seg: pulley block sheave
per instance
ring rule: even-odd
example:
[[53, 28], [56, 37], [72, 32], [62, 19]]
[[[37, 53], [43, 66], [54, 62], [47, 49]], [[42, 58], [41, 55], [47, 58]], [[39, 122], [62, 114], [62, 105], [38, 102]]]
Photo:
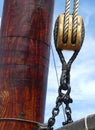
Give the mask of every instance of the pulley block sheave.
[[[48, 122], [48, 126], [49, 130], [53, 130], [53, 126], [54, 126], [56, 120], [55, 117], [59, 114], [60, 110], [60, 106], [64, 103], [65, 104], [65, 108], [64, 113], [66, 120], [65, 118], [65, 122], [62, 123], [62, 125], [66, 125], [73, 122], [72, 116], [72, 112], [70, 107], [69, 104], [73, 102], [73, 101], [70, 95], [71, 89], [70, 80], [70, 76], [71, 66], [74, 61], [76, 58], [81, 48], [84, 38], [85, 32], [84, 25], [82, 17], [78, 15], [78, 6], [79, 0], [74, 0], [74, 9], [72, 14], [70, 14], [70, 0], [66, 0], [65, 14], [60, 14], [57, 19], [55, 23], [54, 34], [54, 39], [56, 50], [60, 59], [62, 66], [62, 71], [60, 79], [60, 82], [58, 90], [58, 97], [56, 99], [56, 104], [52, 111], [52, 115], [49, 119]], [[68, 61], [67, 63], [66, 61], [63, 53], [62, 51], [64, 50], [70, 50], [74, 51], [74, 52], [71, 57]]]
[[[77, 15], [77, 3], [75, 8], [74, 6], [74, 10], [73, 14], [69, 14], [69, 6], [68, 3], [64, 14], [60, 14], [57, 19], [55, 23], [54, 32], [54, 40], [56, 49], [63, 50], [80, 50], [81, 47], [84, 39], [84, 32], [85, 32], [83, 20], [81, 16]], [[70, 0], [66, 1], [68, 2]]]
[[64, 50], [62, 49], [69, 50], [79, 50], [82, 44], [83, 39], [84, 39], [83, 35], [84, 29], [83, 21], [81, 16], [77, 16], [78, 24], [77, 22], [78, 26], [77, 24], [76, 38], [74, 42], [73, 41], [73, 15], [69, 15], [69, 23], [68, 30], [68, 34], [66, 40], [67, 38], [66, 42], [63, 38], [64, 34], [65, 36], [64, 31], [64, 17], [65, 19], [64, 15], [65, 16], [64, 14], [60, 14], [58, 18], [57, 19], [55, 26], [54, 33], [55, 44], [57, 49]]

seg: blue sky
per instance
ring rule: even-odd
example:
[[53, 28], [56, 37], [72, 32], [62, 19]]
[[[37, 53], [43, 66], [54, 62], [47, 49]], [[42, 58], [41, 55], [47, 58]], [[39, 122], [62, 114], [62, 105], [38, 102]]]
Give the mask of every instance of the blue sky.
[[[73, 99], [73, 104], [70, 105], [72, 109], [72, 116], [74, 121], [86, 116], [87, 115], [95, 112], [95, 44], [94, 46], [95, 42], [95, 0], [80, 0], [79, 3], [79, 14], [83, 16], [85, 27], [86, 32], [84, 42], [81, 50], [77, 58], [73, 64], [72, 66], [71, 75], [71, 84], [72, 90], [71, 95]], [[55, 106], [55, 101], [56, 101], [58, 85], [55, 72], [54, 66], [52, 52], [50, 58], [50, 63], [48, 81], [48, 85], [47, 94], [46, 105], [45, 118], [45, 123], [51, 115], [52, 108]], [[54, 27], [55, 20], [59, 14], [64, 12], [64, 8], [65, 0], [55, 0], [54, 14], [53, 21], [53, 29]], [[61, 66], [59, 58], [55, 50], [53, 38], [53, 35], [52, 37], [52, 45], [56, 62], [57, 69], [59, 80], [60, 78], [61, 70]], [[55, 119], [57, 120], [55, 126], [55, 127], [59, 127], [64, 120], [63, 111], [61, 107], [60, 109], [60, 113], [58, 117]], [[3, 0], [0, 0], [0, 19], [1, 17], [3, 4]], [[64, 53], [67, 59], [71, 53], [67, 51], [67, 52]], [[71, 14], [73, 8], [71, 6]], [[73, 1], [74, 0], [71, 0], [71, 4]]]
[[[71, 96], [73, 99], [73, 104], [70, 105], [72, 109], [72, 116], [74, 121], [84, 117], [87, 115], [95, 112], [95, 102], [94, 104], [95, 96], [95, 44], [95, 26], [94, 28], [95, 22], [95, 0], [80, 0], [79, 3], [79, 15], [81, 15], [83, 17], [85, 26], [85, 37], [83, 45], [81, 50], [77, 58], [73, 64], [72, 66], [71, 73], [71, 85], [72, 89]], [[46, 120], [51, 116], [51, 110], [55, 104], [57, 93], [58, 86], [57, 82], [56, 75], [53, 62], [53, 57], [51, 52], [50, 63], [50, 65], [48, 81], [48, 86], [46, 106], [46, 116], [45, 114]], [[53, 28], [55, 20], [59, 14], [64, 12], [64, 8], [65, 0], [55, 0], [54, 16], [53, 23]], [[58, 75], [58, 76], [60, 80], [61, 66], [58, 55], [55, 51], [53, 37], [52, 40], [52, 44], [54, 52], [56, 63]], [[56, 118], [57, 120], [55, 126], [55, 127], [59, 127], [64, 119], [62, 108], [60, 108], [60, 115]], [[71, 53], [66, 51], [65, 56], [68, 58]], [[73, 5], [73, 0], [71, 0], [71, 4]], [[71, 13], [73, 8], [71, 6]]]

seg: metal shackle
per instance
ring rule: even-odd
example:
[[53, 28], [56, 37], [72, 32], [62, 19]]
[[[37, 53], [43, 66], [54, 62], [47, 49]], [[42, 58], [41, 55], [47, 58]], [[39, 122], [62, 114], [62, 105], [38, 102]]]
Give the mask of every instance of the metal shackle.
[[84, 29], [84, 25], [83, 20], [81, 16], [77, 16], [77, 28], [75, 42], [73, 39], [73, 25], [74, 27], [73, 22], [73, 16], [71, 13], [69, 16], [68, 30], [67, 41], [64, 41], [63, 37], [64, 35], [64, 24], [65, 14], [60, 14], [57, 19], [55, 24], [54, 33], [54, 38], [56, 49], [65, 50], [75, 50], [73, 51], [78, 50], [80, 50], [81, 47], [84, 39], [84, 31], [85, 33]]

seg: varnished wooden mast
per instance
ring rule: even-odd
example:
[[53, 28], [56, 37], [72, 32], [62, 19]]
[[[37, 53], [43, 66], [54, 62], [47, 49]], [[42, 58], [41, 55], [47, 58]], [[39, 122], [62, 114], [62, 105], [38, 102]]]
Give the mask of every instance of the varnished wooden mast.
[[[0, 45], [0, 118], [19, 118], [36, 121], [41, 122], [45, 121], [44, 120], [45, 100], [46, 96], [47, 82], [48, 70], [49, 60], [50, 46], [51, 32], [53, 13], [54, 0], [5, 0], [4, 3], [3, 15], [2, 20], [1, 28]], [[16, 122], [8, 121], [0, 121], [0, 130], [37, 130], [33, 126], [27, 123]]]

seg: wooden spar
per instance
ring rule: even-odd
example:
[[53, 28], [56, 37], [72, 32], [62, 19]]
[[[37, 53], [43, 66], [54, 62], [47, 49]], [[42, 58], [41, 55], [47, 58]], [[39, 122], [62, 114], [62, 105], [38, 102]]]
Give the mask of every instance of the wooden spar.
[[86, 117], [86, 119], [84, 118], [80, 120], [65, 126], [61, 128], [55, 130], [95, 130], [95, 114], [92, 115], [88, 115], [90, 116]]
[[[51, 33], [53, 13], [54, 0], [4, 0], [4, 4], [2, 22], [1, 26], [0, 47], [0, 118], [18, 118], [42, 122], [44, 121], [45, 99], [46, 97], [47, 82], [48, 70], [49, 61], [50, 45]], [[28, 123], [14, 122], [10, 121], [6, 120], [8, 121], [0, 121], [0, 130], [36, 130], [36, 128]]]

